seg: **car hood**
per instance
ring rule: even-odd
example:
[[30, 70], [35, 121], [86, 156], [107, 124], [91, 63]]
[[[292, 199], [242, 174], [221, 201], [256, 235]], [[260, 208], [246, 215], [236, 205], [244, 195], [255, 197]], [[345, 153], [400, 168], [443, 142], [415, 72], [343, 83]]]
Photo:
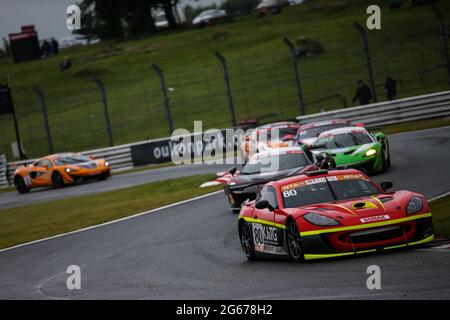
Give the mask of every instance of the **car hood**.
[[351, 156], [355, 156], [360, 154], [368, 150], [368, 149], [376, 147], [379, 143], [377, 142], [370, 142], [372, 143], [367, 143], [355, 146], [348, 147], [344, 148], [330, 149], [316, 149], [311, 151], [315, 154], [317, 154], [323, 152], [327, 152], [333, 156], [340, 155]]
[[[398, 200], [396, 196], [398, 192], [393, 194], [382, 194], [375, 196], [369, 196], [317, 204], [308, 205], [296, 208], [283, 209], [289, 214], [293, 215], [297, 218], [308, 212], [313, 212], [333, 218], [341, 222], [356, 220], [359, 223], [364, 223], [375, 222], [397, 218], [404, 215], [401, 204], [402, 201]], [[400, 191], [400, 193], [410, 193], [406, 191]]]

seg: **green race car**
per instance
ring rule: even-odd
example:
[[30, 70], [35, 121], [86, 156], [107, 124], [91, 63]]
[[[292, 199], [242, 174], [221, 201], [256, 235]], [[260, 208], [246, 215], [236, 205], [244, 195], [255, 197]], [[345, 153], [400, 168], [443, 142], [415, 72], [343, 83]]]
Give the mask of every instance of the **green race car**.
[[332, 155], [337, 167], [343, 166], [349, 168], [355, 168], [367, 173], [383, 172], [391, 165], [388, 139], [381, 131], [373, 135], [362, 127], [345, 127], [322, 132], [312, 146], [310, 150], [314, 153], [326, 152]]

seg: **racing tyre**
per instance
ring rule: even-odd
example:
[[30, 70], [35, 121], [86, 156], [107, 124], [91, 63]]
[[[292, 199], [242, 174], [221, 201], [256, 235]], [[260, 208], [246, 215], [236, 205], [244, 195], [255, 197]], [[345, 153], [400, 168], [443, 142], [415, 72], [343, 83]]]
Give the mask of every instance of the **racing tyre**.
[[286, 232], [286, 239], [288, 250], [289, 256], [290, 256], [292, 260], [299, 262], [304, 261], [304, 252], [301, 237], [299, 234], [299, 230], [295, 221], [290, 221], [288, 224]]
[[382, 158], [382, 170], [383, 172], [387, 170], [390, 166], [391, 165], [390, 156], [389, 152], [386, 149], [386, 147], [383, 147], [381, 156]]
[[59, 172], [55, 171], [52, 175], [52, 183], [54, 188], [62, 188], [64, 185], [64, 181], [62, 176]]
[[107, 179], [108, 177], [108, 175], [106, 174], [102, 174], [98, 176], [97, 181], [103, 181]]
[[24, 179], [20, 176], [16, 176], [14, 179], [14, 184], [17, 191], [18, 192], [22, 194], [25, 193], [29, 192], [29, 188], [26, 185]]
[[243, 220], [239, 225], [239, 235], [242, 248], [243, 251], [247, 258], [247, 259], [251, 261], [256, 260], [256, 256], [254, 248], [253, 238], [252, 235], [251, 224], [247, 223]]

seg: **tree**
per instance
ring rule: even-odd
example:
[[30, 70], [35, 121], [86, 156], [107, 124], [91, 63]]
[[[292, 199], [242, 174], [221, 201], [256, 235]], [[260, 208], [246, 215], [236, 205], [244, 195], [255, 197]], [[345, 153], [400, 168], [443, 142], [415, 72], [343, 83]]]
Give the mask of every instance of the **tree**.
[[131, 0], [124, 3], [125, 16], [125, 20], [127, 25], [127, 35], [131, 37], [138, 35], [147, 33], [156, 32], [154, 20], [151, 14], [151, 7], [155, 5], [155, 1], [143, 0]]
[[159, 1], [163, 9], [170, 28], [174, 28], [178, 26], [178, 24], [175, 16], [175, 12], [178, 0], [172, 1], [174, 0], [161, 0]]
[[121, 39], [123, 36], [122, 19], [123, 13], [122, 6], [122, 2], [119, 0], [95, 0], [95, 13], [96, 25], [95, 29], [98, 37], [102, 39]]
[[260, 1], [258, 0], [226, 0], [221, 6], [222, 9], [226, 10], [228, 14], [249, 14], [255, 11], [256, 6], [257, 6]]

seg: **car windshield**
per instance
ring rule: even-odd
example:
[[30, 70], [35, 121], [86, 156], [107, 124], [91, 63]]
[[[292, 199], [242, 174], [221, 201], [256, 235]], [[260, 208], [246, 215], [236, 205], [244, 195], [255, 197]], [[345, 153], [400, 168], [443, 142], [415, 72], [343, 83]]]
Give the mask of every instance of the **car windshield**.
[[319, 178], [313, 178], [283, 186], [281, 188], [281, 192], [285, 209], [286, 208], [293, 208], [312, 204], [328, 202], [339, 200], [343, 200], [380, 194], [380, 190], [373, 185], [369, 180], [362, 178], [362, 175], [341, 175], [339, 176], [331, 176]]
[[322, 137], [316, 140], [314, 144], [316, 146], [324, 145], [326, 149], [330, 149], [343, 148], [355, 146], [370, 143], [374, 142], [373, 141], [370, 135], [367, 132], [360, 131], [356, 132], [350, 132]]
[[331, 124], [322, 126], [312, 127], [305, 130], [300, 130], [298, 131], [296, 136], [297, 140], [299, 140], [309, 138], [313, 138], [317, 137], [323, 132], [334, 129], [348, 126], [347, 124], [343, 123], [338, 123], [334, 124]]
[[88, 162], [92, 160], [90, 158], [80, 155], [71, 155], [69, 156], [64, 156], [59, 158], [55, 160], [55, 163], [58, 165], [64, 165], [75, 164], [83, 162]]
[[284, 170], [297, 168], [306, 166], [310, 164], [304, 153], [299, 151], [298, 152], [294, 151], [294, 152], [282, 154], [278, 154], [267, 156], [259, 157], [252, 159], [245, 165], [241, 171], [241, 174], [257, 174], [267, 172], [274, 172]]

